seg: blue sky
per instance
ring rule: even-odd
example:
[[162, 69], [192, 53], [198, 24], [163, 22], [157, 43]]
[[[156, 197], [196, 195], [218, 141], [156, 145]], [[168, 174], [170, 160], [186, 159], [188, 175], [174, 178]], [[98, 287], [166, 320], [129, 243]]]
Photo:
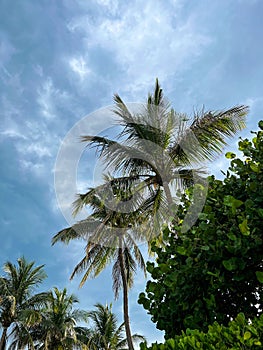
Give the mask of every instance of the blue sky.
[[[68, 247], [58, 245], [51, 247], [51, 237], [68, 224], [57, 206], [54, 184], [54, 166], [61, 142], [70, 129], [83, 117], [102, 107], [112, 104], [112, 95], [117, 92], [126, 102], [143, 102], [154, 85], [155, 78], [158, 77], [166, 96], [177, 111], [191, 114], [194, 108], [205, 107], [210, 110], [224, 109], [239, 104], [249, 104], [250, 110], [247, 121], [247, 129], [242, 132], [243, 137], [250, 135], [250, 130], [256, 130], [258, 121], [262, 118], [263, 102], [263, 59], [262, 30], [263, 2], [259, 0], [232, 0], [212, 1], [204, 0], [132, 1], [104, 0], [19, 1], [0, 0], [1, 21], [0, 29], [0, 118], [1, 201], [0, 205], [1, 235], [0, 263], [15, 259], [23, 254], [28, 258], [45, 265], [49, 277], [44, 287], [67, 287], [79, 296], [82, 308], [90, 308], [97, 302], [113, 301], [109, 268], [95, 280], [88, 281], [82, 289], [78, 290], [78, 278], [69, 283], [69, 276], [74, 266], [83, 255], [83, 247], [79, 244], [73, 244]], [[145, 281], [139, 273], [134, 288], [130, 295], [131, 331], [144, 333], [150, 342], [162, 339], [162, 333], [157, 331], [142, 307], [137, 304], [137, 294], [144, 289]], [[221, 156], [211, 166], [214, 173], [227, 166], [227, 161]], [[114, 310], [121, 316], [121, 299], [114, 304]], [[93, 166], [92, 159], [86, 156], [88, 170]], [[94, 130], [94, 117], [90, 114], [90, 130]], [[238, 139], [231, 141], [230, 149], [235, 150]], [[109, 127], [108, 122], [102, 120], [101, 129]]]

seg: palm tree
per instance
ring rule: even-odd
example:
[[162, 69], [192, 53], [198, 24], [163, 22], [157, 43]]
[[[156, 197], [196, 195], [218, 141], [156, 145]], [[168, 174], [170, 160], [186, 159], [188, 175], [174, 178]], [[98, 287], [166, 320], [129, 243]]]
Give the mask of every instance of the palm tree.
[[[124, 321], [128, 345], [129, 349], [133, 350], [133, 344], [130, 327], [128, 301], [128, 290], [132, 286], [135, 272], [138, 266], [146, 274], [145, 262], [141, 252], [137, 244], [141, 237], [141, 231], [134, 229], [139, 223], [143, 224], [144, 217], [141, 214], [140, 210], [128, 212], [118, 212], [116, 208], [110, 209], [105, 205], [105, 198], [108, 198], [108, 193], [102, 184], [103, 192], [101, 192], [99, 187], [90, 189], [84, 196], [80, 195], [76, 201], [74, 214], [76, 214], [82, 209], [84, 205], [90, 205], [94, 212], [85, 220], [79, 222], [74, 225], [59, 232], [53, 237], [52, 244], [61, 241], [65, 243], [75, 239], [85, 239], [87, 243], [85, 251], [85, 255], [75, 268], [71, 276], [71, 280], [78, 273], [85, 272], [80, 284], [81, 287], [85, 283], [88, 277], [96, 277], [109, 264], [113, 263], [112, 274], [115, 297], [117, 299], [121, 288], [123, 289], [123, 305]], [[127, 200], [128, 192], [121, 193], [116, 187], [114, 191], [115, 198], [121, 201]], [[111, 179], [106, 176], [106, 180]]]
[[[89, 312], [89, 318], [92, 320], [93, 326], [90, 338], [88, 344], [90, 349], [95, 350], [121, 350], [127, 348], [127, 339], [125, 339], [123, 335], [124, 331], [124, 323], [118, 326], [116, 315], [112, 313], [112, 304], [104, 306], [99, 303], [95, 304], [96, 310]], [[132, 336], [134, 341], [145, 341], [145, 337], [136, 334]]]
[[[141, 268], [145, 269], [144, 261], [136, 242], [144, 237], [151, 238], [153, 230], [159, 231], [162, 218], [170, 212], [173, 202], [173, 198], [169, 185], [187, 185], [192, 184], [195, 176], [192, 165], [207, 159], [212, 160], [222, 149], [226, 142], [227, 137], [231, 137], [245, 127], [245, 116], [248, 110], [247, 106], [237, 106], [225, 111], [217, 112], [204, 112], [196, 113], [191, 123], [186, 115], [175, 112], [164, 99], [158, 80], [156, 80], [154, 95], [149, 95], [146, 106], [138, 113], [132, 114], [119, 96], [115, 95], [114, 99], [116, 104], [115, 112], [123, 129], [114, 140], [99, 136], [83, 136], [82, 140], [97, 148], [100, 157], [104, 159], [106, 166], [113, 166], [116, 176], [107, 178], [105, 183], [95, 189], [90, 189], [87, 193], [79, 195], [75, 205], [74, 214], [78, 213], [85, 205], [91, 206], [94, 211], [87, 219], [61, 231], [53, 239], [53, 244], [59, 241], [66, 243], [73, 239], [85, 238], [87, 242], [85, 256], [75, 268], [71, 278], [77, 273], [85, 272], [80, 285], [83, 285], [89, 276], [96, 277], [105, 267], [108, 263], [113, 262], [113, 287], [116, 296], [122, 284], [123, 290], [124, 321], [129, 349], [133, 350], [128, 311], [128, 290], [135, 267], [135, 261], [138, 261]], [[149, 217], [148, 226], [144, 224]], [[110, 203], [113, 197], [115, 204]], [[109, 196], [110, 190], [114, 194]], [[135, 259], [131, 257], [133, 252]]]
[[3, 329], [0, 344], [0, 350], [4, 350], [5, 349], [8, 336], [8, 331], [12, 326], [12, 335], [15, 335], [18, 329], [24, 328], [29, 324], [35, 324], [41, 319], [40, 310], [41, 304], [42, 306], [47, 297], [47, 293], [42, 293], [34, 294], [35, 288], [47, 277], [43, 269], [43, 265], [35, 267], [33, 262], [27, 262], [25, 258], [23, 257], [17, 259], [18, 267], [8, 261], [4, 265], [5, 276], [0, 277], [0, 323]]
[[[206, 112], [203, 110], [194, 112], [193, 119], [182, 113], [177, 113], [164, 98], [162, 90], [156, 78], [155, 90], [153, 94], [148, 96], [146, 106], [141, 108], [137, 113], [132, 113], [125, 104], [118, 94], [114, 96], [116, 107], [114, 111], [118, 118], [118, 122], [124, 129], [117, 135], [115, 141], [101, 136], [83, 136], [82, 141], [87, 142], [97, 150], [100, 158], [104, 160], [106, 166], [112, 166], [115, 172], [114, 184], [124, 189], [130, 188], [136, 182], [138, 191], [144, 194], [148, 205], [155, 203], [157, 209], [165, 199], [169, 208], [173, 203], [173, 197], [169, 186], [186, 186], [193, 183], [193, 178], [198, 176], [198, 170], [193, 171], [193, 166], [198, 166], [203, 161], [214, 160], [217, 155], [221, 153], [222, 149], [226, 144], [226, 140], [234, 135], [245, 127], [245, 117], [248, 112], [248, 107], [243, 105], [233, 107], [227, 110], [214, 112], [210, 111]], [[160, 195], [160, 189], [164, 196]]]
[[81, 337], [85, 334], [86, 337], [88, 333], [88, 328], [78, 326], [76, 322], [83, 321], [87, 321], [88, 314], [85, 311], [77, 309], [73, 309], [74, 305], [79, 301], [73, 294], [69, 295], [65, 287], [61, 292], [58, 288], [54, 287], [52, 292], [50, 292], [45, 306], [41, 312], [41, 320], [39, 323], [28, 328], [27, 332], [23, 331], [19, 333], [12, 345], [14, 349], [16, 345], [20, 349], [26, 346], [32, 347], [32, 349], [41, 350], [58, 350], [62, 349], [67, 350], [80, 349], [84, 349], [86, 348], [85, 344], [81, 341]]

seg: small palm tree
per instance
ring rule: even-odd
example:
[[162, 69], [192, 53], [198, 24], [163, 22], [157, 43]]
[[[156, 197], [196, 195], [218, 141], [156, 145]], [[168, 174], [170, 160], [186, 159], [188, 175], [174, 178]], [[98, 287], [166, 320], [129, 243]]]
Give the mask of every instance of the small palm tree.
[[[99, 187], [95, 189], [91, 189], [84, 196], [80, 195], [75, 203], [75, 214], [79, 212], [84, 205], [90, 205], [94, 212], [85, 220], [81, 221], [74, 225], [61, 231], [54, 236], [52, 242], [53, 244], [59, 241], [67, 243], [72, 240], [79, 239], [84, 239], [87, 241], [85, 255], [75, 268], [71, 276], [72, 279], [78, 273], [85, 273], [79, 286], [83, 286], [88, 277], [96, 277], [109, 264], [113, 264], [112, 272], [113, 284], [113, 289], [117, 299], [121, 287], [123, 290], [123, 304], [124, 322], [129, 349], [133, 350], [133, 345], [130, 327], [128, 301], [128, 290], [132, 286], [135, 272], [138, 266], [146, 274], [145, 262], [138, 246], [138, 242], [141, 238], [141, 231], [134, 229], [138, 223], [143, 223], [143, 217], [140, 211], [122, 212], [116, 211], [116, 208], [110, 209], [105, 205], [105, 199], [108, 196], [107, 191], [101, 192]], [[127, 199], [128, 192], [121, 193], [116, 187], [114, 191], [116, 199], [123, 200]], [[110, 178], [106, 176], [106, 181]]]
[[[88, 345], [90, 349], [97, 350], [121, 350], [127, 348], [127, 339], [124, 338], [124, 323], [118, 326], [116, 315], [112, 313], [112, 304], [104, 306], [98, 302], [95, 306], [96, 310], [89, 312], [89, 317], [92, 321], [93, 325], [91, 335], [89, 339]], [[145, 337], [136, 334], [132, 336], [133, 341], [145, 341]]]
[[47, 298], [47, 293], [34, 293], [35, 289], [39, 286], [46, 277], [44, 270], [42, 265], [35, 267], [33, 262], [27, 262], [23, 256], [17, 260], [19, 266], [16, 266], [9, 261], [4, 264], [4, 269], [5, 275], [0, 278], [0, 323], [3, 329], [0, 344], [0, 350], [5, 350], [9, 329], [12, 328], [12, 332], [11, 334], [13, 337], [20, 328], [25, 330], [27, 325], [39, 322], [41, 318], [40, 309], [46, 300]]
[[88, 334], [88, 328], [77, 326], [77, 322], [82, 321], [87, 321], [87, 312], [77, 309], [73, 309], [74, 305], [79, 301], [74, 295], [68, 295], [65, 287], [61, 292], [58, 288], [54, 287], [52, 292], [50, 292], [45, 306], [41, 312], [41, 321], [37, 324], [28, 328], [27, 332], [21, 332], [13, 343], [13, 345], [19, 345], [19, 349], [25, 346], [32, 347], [32, 349], [41, 350], [63, 350], [84, 349], [86, 348], [85, 344], [81, 342], [81, 337]]

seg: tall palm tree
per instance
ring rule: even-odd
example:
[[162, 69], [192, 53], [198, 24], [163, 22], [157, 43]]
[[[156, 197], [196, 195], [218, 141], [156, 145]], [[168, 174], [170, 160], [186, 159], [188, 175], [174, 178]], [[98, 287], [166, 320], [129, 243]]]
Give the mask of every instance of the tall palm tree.
[[[158, 80], [156, 82], [154, 94], [149, 96], [145, 107], [137, 113], [131, 113], [119, 95], [115, 95], [114, 99], [116, 104], [115, 112], [123, 129], [114, 140], [99, 136], [83, 136], [82, 140], [97, 148], [100, 157], [104, 159], [106, 166], [113, 166], [116, 176], [108, 178], [104, 184], [95, 189], [90, 189], [87, 193], [79, 195], [75, 205], [75, 215], [86, 205], [91, 206], [94, 211], [87, 219], [59, 232], [53, 239], [53, 244], [59, 241], [67, 243], [73, 239], [85, 238], [87, 242], [85, 256], [75, 268], [71, 277], [76, 273], [85, 272], [80, 285], [83, 285], [89, 276], [97, 276], [108, 263], [113, 262], [113, 288], [117, 293], [122, 283], [123, 291], [124, 320], [129, 349], [133, 350], [128, 311], [128, 290], [136, 259], [144, 270], [144, 261], [136, 243], [144, 235], [149, 238], [153, 229], [159, 230], [165, 212], [169, 212], [173, 203], [173, 199], [169, 184], [182, 185], [192, 184], [195, 176], [192, 165], [207, 159], [212, 160], [221, 150], [226, 143], [226, 139], [245, 127], [245, 116], [248, 110], [247, 106], [237, 106], [225, 111], [217, 112], [196, 112], [191, 123], [186, 115], [175, 112], [164, 99]], [[115, 202], [113, 207], [108, 197], [113, 197]], [[147, 218], [152, 218], [152, 222], [148, 219], [148, 227], [144, 224]], [[113, 196], [109, 196], [109, 188], [113, 192]], [[131, 260], [133, 251], [135, 259]]]
[[[75, 268], [71, 276], [72, 279], [78, 273], [85, 272], [79, 286], [83, 286], [88, 277], [96, 277], [109, 264], [113, 263], [112, 271], [113, 287], [115, 298], [118, 298], [119, 292], [122, 287], [123, 291], [123, 305], [124, 321], [128, 346], [130, 350], [134, 349], [130, 328], [128, 298], [128, 290], [132, 286], [135, 272], [138, 266], [146, 274], [145, 262], [141, 252], [137, 244], [141, 237], [141, 231], [135, 229], [136, 225], [143, 222], [143, 217], [139, 210], [130, 212], [118, 212], [116, 208], [110, 209], [105, 205], [105, 199], [109, 195], [102, 184], [103, 192], [98, 188], [89, 190], [84, 197], [80, 194], [75, 203], [75, 215], [81, 210], [83, 206], [88, 205], [93, 209], [93, 213], [85, 220], [79, 222], [74, 225], [59, 232], [53, 237], [52, 244], [61, 241], [68, 244], [70, 240], [81, 239], [86, 239], [85, 255]], [[127, 200], [128, 192], [121, 193], [116, 187], [114, 191], [116, 198], [120, 200]], [[108, 176], [105, 180], [109, 180]]]
[[18, 333], [16, 338], [13, 342], [12, 347], [20, 349], [26, 346], [35, 350], [62, 350], [84, 349], [86, 348], [85, 344], [81, 341], [81, 337], [85, 334], [86, 337], [88, 333], [88, 328], [78, 326], [76, 322], [83, 321], [87, 321], [88, 313], [85, 311], [78, 309], [74, 309], [74, 306], [78, 301], [77, 297], [72, 294], [68, 295], [66, 288], [60, 291], [58, 288], [54, 287], [52, 292], [50, 292], [46, 303], [41, 312], [41, 320], [38, 324], [28, 327], [27, 331], [22, 330]]
[[[89, 313], [89, 317], [92, 321], [93, 325], [91, 335], [88, 344], [90, 349], [95, 350], [122, 350], [127, 348], [127, 339], [124, 338], [124, 322], [118, 327], [117, 317], [112, 311], [112, 304], [104, 306], [99, 303], [95, 304], [96, 309], [90, 312]], [[134, 341], [145, 341], [145, 337], [136, 334], [132, 336]]]
[[[230, 138], [245, 127], [245, 117], [248, 112], [248, 107], [243, 105], [233, 107], [227, 110], [214, 112], [201, 110], [200, 112], [195, 112], [192, 118], [184, 114], [176, 112], [164, 98], [157, 78], [154, 93], [149, 95], [146, 105], [136, 112], [132, 113], [117, 93], [114, 97], [116, 107], [114, 111], [118, 118], [118, 122], [123, 128], [114, 140], [101, 136], [82, 136], [83, 142], [87, 142], [97, 150], [100, 158], [104, 160], [106, 166], [112, 166], [115, 172], [114, 184], [120, 187], [128, 188], [136, 182], [138, 190], [145, 195], [149, 204], [159, 202], [166, 200], [168, 207], [172, 206], [173, 200], [170, 185], [178, 186], [192, 184], [194, 177], [198, 175], [198, 171], [193, 171], [193, 166], [200, 166], [203, 161], [215, 159]], [[160, 188], [164, 196], [160, 197]]]
[[40, 293], [34, 294], [35, 290], [42, 282], [46, 277], [43, 267], [43, 265], [38, 266], [34, 266], [35, 262], [27, 262], [25, 258], [23, 257], [17, 259], [18, 266], [15, 265], [8, 261], [4, 265], [4, 276], [0, 277], [0, 323], [3, 329], [0, 344], [0, 350], [5, 350], [9, 329], [12, 328], [12, 335], [14, 335], [18, 329], [24, 328], [29, 324], [33, 324], [41, 320], [40, 309], [47, 297], [47, 293]]

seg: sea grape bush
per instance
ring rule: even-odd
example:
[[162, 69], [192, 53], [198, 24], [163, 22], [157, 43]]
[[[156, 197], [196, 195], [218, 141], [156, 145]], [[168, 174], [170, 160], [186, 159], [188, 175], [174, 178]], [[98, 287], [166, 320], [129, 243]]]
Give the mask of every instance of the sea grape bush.
[[183, 219], [190, 206], [193, 188], [187, 191], [177, 212], [176, 223], [172, 230], [167, 226], [163, 231], [164, 246], [160, 247], [157, 243], [152, 242], [152, 250], [157, 254], [156, 262], [148, 262], [147, 269], [151, 277], [146, 286], [146, 292], [140, 294], [139, 301], [152, 317], [152, 321], [156, 323], [157, 328], [165, 331], [165, 338], [168, 339], [177, 335], [189, 328], [205, 332], [215, 321], [219, 324], [225, 326], [240, 313], [244, 314], [247, 319], [253, 319], [260, 316], [263, 308], [263, 265], [262, 261], [263, 243], [263, 120], [259, 124], [260, 131], [254, 132], [252, 140], [244, 139], [239, 142], [239, 150], [243, 153], [243, 157], [239, 158], [233, 153], [229, 152], [225, 156], [231, 160], [231, 164], [225, 175], [224, 181], [216, 180], [214, 176], [209, 177], [209, 187], [205, 206], [196, 224], [185, 233], [181, 232]]
[[199, 330], [192, 330], [188, 329], [184, 332], [174, 338], [166, 340], [164, 344], [155, 343], [147, 347], [146, 343], [142, 343], [139, 348], [142, 350], [195, 350], [227, 350], [262, 349], [263, 343], [263, 316], [256, 318], [250, 323], [241, 312], [237, 317], [226, 326], [220, 325], [216, 322], [209, 326], [207, 332], [203, 332]]

